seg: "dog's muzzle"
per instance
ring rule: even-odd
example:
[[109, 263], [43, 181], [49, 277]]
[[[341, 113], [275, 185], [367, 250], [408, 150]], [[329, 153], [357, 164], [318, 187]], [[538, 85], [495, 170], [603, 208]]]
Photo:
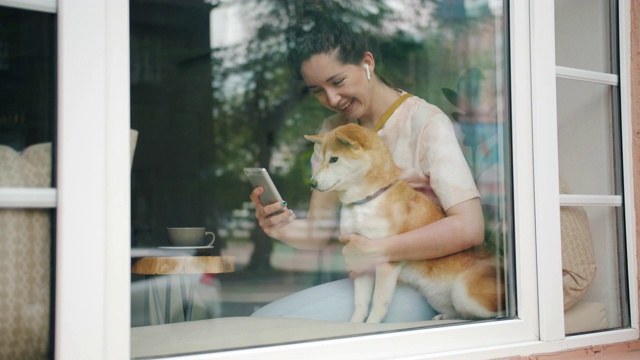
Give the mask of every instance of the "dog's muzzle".
[[310, 180], [309, 184], [312, 189], [316, 189], [318, 185], [317, 181], [312, 179], [313, 180]]

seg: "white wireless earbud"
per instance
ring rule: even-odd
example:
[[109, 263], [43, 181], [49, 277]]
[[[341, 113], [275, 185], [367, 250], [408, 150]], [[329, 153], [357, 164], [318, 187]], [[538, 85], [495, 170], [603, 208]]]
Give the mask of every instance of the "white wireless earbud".
[[366, 72], [368, 81], [369, 80], [371, 80], [371, 75], [369, 65], [370, 64], [366, 63], [364, 65]]

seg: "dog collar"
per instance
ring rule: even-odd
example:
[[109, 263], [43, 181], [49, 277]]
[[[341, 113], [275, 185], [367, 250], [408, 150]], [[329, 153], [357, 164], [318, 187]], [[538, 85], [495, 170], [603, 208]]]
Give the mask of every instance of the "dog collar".
[[399, 180], [395, 181], [389, 185], [378, 190], [378, 191], [371, 195], [363, 199], [351, 203], [348, 205], [362, 205], [367, 203], [373, 200], [379, 196], [396, 183]]

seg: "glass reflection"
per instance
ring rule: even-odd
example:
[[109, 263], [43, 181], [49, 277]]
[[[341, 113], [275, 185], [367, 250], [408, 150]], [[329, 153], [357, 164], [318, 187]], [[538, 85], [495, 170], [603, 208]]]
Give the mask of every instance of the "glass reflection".
[[[209, 286], [208, 291], [219, 295], [203, 302], [195, 298], [194, 319], [246, 317], [271, 302], [309, 287], [348, 277], [341, 245], [335, 236], [323, 250], [301, 251], [269, 238], [257, 225], [249, 195], [252, 188], [242, 175], [244, 166], [266, 167], [297, 218], [307, 217], [313, 146], [301, 135], [318, 133], [323, 119], [331, 114], [292, 75], [287, 62], [284, 29], [300, 15], [307, 1], [131, 1], [131, 69], [132, 127], [140, 132], [132, 174], [132, 248], [149, 249], [169, 245], [163, 231], [168, 227], [198, 226], [213, 230], [218, 237], [210, 254], [235, 257], [235, 272], [197, 277], [198, 287]], [[510, 211], [509, 121], [506, 109], [506, 46], [502, 2], [379, 1], [361, 2], [335, 1], [342, 18], [357, 30], [376, 37], [382, 55], [375, 67], [398, 87], [420, 97], [441, 108], [452, 120], [456, 136], [480, 193], [485, 223], [485, 243], [503, 259], [508, 280], [513, 274], [511, 270], [512, 215]], [[145, 298], [144, 277], [133, 274], [133, 327], [145, 325], [142, 302], [153, 308], [153, 296]], [[271, 331], [272, 343], [294, 341]], [[324, 336], [320, 332], [301, 333], [306, 340]], [[207, 312], [206, 301], [216, 302], [215, 312]], [[510, 301], [504, 315], [514, 314], [514, 303]], [[161, 306], [168, 296], [160, 285]], [[397, 325], [372, 331], [403, 328]], [[179, 310], [173, 321], [183, 321]], [[156, 325], [153, 315], [148, 322]]]

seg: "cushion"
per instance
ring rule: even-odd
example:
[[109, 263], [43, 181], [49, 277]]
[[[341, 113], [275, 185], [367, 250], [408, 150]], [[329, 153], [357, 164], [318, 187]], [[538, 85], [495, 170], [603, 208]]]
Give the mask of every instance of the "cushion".
[[[0, 359], [49, 359], [50, 281], [50, 211], [46, 209], [0, 209], [0, 277], [0, 340]], [[51, 187], [51, 143], [32, 145], [20, 153], [9, 147], [0, 145], [0, 187]]]
[[134, 129], [130, 129], [130, 165], [132, 168], [133, 160], [137, 144], [137, 141], [139, 133], [138, 131]]
[[[560, 207], [561, 231], [562, 261], [563, 290], [564, 298], [564, 311], [568, 310], [580, 299], [594, 279], [596, 271], [596, 265], [591, 233], [586, 212], [582, 207], [568, 206]], [[566, 184], [560, 179], [560, 194], [570, 194], [569, 190]]]
[[607, 316], [605, 307], [603, 303], [595, 302], [580, 301], [565, 312], [565, 334], [572, 334], [588, 332], [606, 329], [608, 326]]
[[8, 146], [0, 145], [0, 187], [51, 187], [51, 143], [43, 143], [30, 146], [19, 152]]

